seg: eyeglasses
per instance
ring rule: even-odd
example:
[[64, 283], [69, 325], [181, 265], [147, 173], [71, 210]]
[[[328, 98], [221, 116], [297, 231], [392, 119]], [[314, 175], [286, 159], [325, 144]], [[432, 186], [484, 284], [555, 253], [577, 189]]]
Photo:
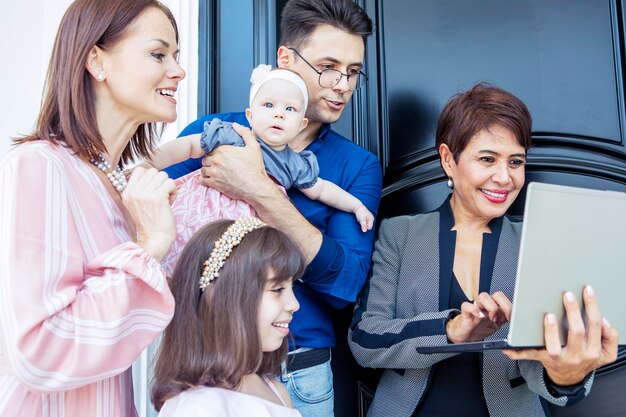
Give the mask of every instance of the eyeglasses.
[[332, 88], [341, 83], [342, 77], [346, 77], [349, 90], [355, 90], [361, 87], [361, 85], [369, 78], [361, 71], [354, 74], [345, 74], [338, 70], [334, 69], [327, 69], [320, 71], [303, 57], [295, 48], [287, 48], [294, 52], [299, 57], [312, 69], [319, 75], [318, 82], [321, 87], [326, 88]]

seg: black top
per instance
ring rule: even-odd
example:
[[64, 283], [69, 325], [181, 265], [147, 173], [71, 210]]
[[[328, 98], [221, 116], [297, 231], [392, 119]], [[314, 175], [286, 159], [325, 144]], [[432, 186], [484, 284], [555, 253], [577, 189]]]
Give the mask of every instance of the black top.
[[[419, 405], [413, 415], [415, 417], [490, 417], [482, 390], [481, 353], [475, 353], [463, 353], [444, 360], [432, 367], [432, 374], [428, 387]], [[460, 309], [461, 304], [468, 299], [453, 274], [449, 299], [449, 308]]]

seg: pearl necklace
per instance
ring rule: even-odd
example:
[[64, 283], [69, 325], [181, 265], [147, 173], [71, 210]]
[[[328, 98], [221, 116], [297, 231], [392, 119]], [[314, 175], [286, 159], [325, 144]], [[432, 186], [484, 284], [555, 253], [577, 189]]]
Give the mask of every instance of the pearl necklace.
[[125, 176], [122, 170], [119, 166], [114, 170], [108, 161], [104, 157], [100, 152], [96, 157], [91, 156], [90, 162], [98, 168], [102, 172], [105, 174], [113, 186], [119, 193], [123, 192], [127, 185], [127, 181]]

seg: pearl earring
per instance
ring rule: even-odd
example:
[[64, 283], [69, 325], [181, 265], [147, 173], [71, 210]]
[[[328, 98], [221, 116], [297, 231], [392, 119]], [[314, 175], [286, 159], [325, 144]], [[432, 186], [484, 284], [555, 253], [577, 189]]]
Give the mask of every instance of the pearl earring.
[[452, 189], [454, 188], [454, 186], [453, 179], [450, 177], [448, 177], [447, 184], [448, 187]]
[[100, 81], [104, 81], [105, 77], [105, 75], [103, 71], [101, 71], [97, 76], [97, 80]]

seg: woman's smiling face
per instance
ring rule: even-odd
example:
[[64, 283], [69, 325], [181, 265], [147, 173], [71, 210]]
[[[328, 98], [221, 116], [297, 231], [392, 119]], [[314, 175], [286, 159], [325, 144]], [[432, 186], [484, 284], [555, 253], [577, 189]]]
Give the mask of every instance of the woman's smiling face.
[[455, 161], [446, 144], [440, 145], [440, 152], [444, 169], [448, 177], [452, 178], [454, 185], [451, 203], [456, 216], [461, 215], [468, 218], [488, 222], [493, 219], [504, 215], [518, 195], [525, 182], [525, 173], [526, 151], [511, 131], [501, 126], [495, 125], [488, 129], [480, 131], [473, 136], [463, 151], [459, 154], [458, 161]]
[[106, 100], [105, 108], [113, 109], [136, 123], [159, 122], [172, 122], [176, 120], [176, 101], [174, 97], [179, 82], [185, 77], [185, 73], [178, 63], [178, 47], [175, 30], [168, 18], [161, 10], [153, 7], [147, 9], [128, 27], [126, 36], [117, 43], [109, 50], [101, 50], [102, 70], [106, 76], [103, 88], [96, 100]]

